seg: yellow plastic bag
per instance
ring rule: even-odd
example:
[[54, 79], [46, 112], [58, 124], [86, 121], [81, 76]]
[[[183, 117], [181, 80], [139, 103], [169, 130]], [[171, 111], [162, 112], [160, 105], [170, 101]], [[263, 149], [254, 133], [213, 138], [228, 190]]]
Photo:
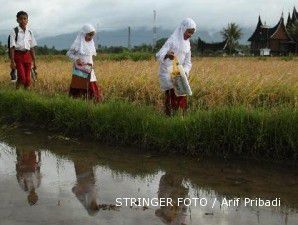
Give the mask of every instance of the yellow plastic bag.
[[175, 94], [178, 96], [190, 96], [192, 95], [192, 91], [190, 87], [189, 82], [187, 78], [186, 74], [182, 65], [180, 65], [177, 58], [175, 57], [173, 61], [172, 69], [171, 74], [171, 78], [173, 83]]

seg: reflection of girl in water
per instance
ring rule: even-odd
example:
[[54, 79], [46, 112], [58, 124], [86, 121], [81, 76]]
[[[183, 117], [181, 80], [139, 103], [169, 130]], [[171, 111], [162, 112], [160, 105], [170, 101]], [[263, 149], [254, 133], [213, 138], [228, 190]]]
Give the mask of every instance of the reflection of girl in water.
[[172, 201], [173, 206], [161, 206], [160, 209], [159, 209], [155, 211], [155, 215], [161, 218], [164, 223], [173, 225], [177, 225], [186, 224], [187, 211], [187, 207], [180, 203], [179, 207], [178, 204], [178, 198], [186, 198], [188, 194], [188, 189], [183, 186], [182, 181], [183, 183], [183, 178], [175, 175], [173, 174], [167, 173], [161, 177], [159, 185], [158, 198], [171, 198], [173, 202]]
[[77, 180], [76, 184], [73, 188], [72, 190], [73, 192], [84, 207], [87, 211], [90, 216], [94, 216], [98, 211], [99, 209], [96, 198], [97, 198], [96, 188], [93, 167], [92, 165], [88, 164], [88, 162], [78, 161], [74, 163]]
[[36, 154], [34, 150], [26, 151], [16, 150], [17, 157], [16, 170], [16, 176], [19, 184], [22, 189], [26, 192], [28, 192], [28, 197], [27, 197], [29, 205], [35, 205], [38, 200], [38, 196], [36, 192], [36, 189], [40, 186], [41, 182], [41, 175], [40, 171], [41, 161], [41, 154], [39, 151], [36, 156]]

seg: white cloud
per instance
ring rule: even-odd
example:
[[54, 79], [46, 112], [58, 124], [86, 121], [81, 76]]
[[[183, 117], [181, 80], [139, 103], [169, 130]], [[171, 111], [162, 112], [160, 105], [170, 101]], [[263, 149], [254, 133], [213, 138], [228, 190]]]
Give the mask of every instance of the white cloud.
[[16, 24], [15, 19], [15, 14], [20, 10], [26, 10], [29, 14], [31, 27], [40, 34], [47, 35], [51, 35], [78, 30], [84, 23], [100, 24], [101, 29], [123, 28], [128, 26], [137, 27], [152, 27], [152, 9], [156, 9], [158, 13], [158, 25], [169, 28], [174, 28], [183, 18], [188, 17], [194, 18], [200, 28], [218, 29], [230, 22], [236, 22], [243, 26], [255, 26], [259, 13], [268, 24], [272, 25], [278, 21], [283, 10], [286, 14], [292, 10], [295, 4], [298, 9], [298, 0], [230, 0], [226, 1], [220, 0], [86, 0], [82, 1], [66, 0], [13, 0], [9, 1], [5, 0], [0, 0], [0, 30], [8, 30]]

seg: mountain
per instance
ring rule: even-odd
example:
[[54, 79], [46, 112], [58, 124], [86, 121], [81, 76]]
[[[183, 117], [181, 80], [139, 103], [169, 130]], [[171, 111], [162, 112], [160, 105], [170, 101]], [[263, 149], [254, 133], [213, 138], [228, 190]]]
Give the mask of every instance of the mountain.
[[[95, 38], [95, 42], [103, 46], [128, 46], [128, 29], [120, 29], [118, 30], [104, 31], [100, 31]], [[46, 45], [50, 47], [54, 46], [59, 49], [69, 48], [72, 43], [76, 37], [77, 33], [68, 33], [60, 35], [42, 38], [37, 41], [40, 46]], [[131, 44], [132, 46], [144, 44], [151, 44], [153, 39], [152, 31], [148, 29], [144, 28], [140, 28], [136, 29], [131, 29]], [[171, 32], [167, 30], [160, 30], [159, 37], [168, 37]]]
[[[223, 41], [223, 39], [219, 30], [201, 30], [203, 31], [199, 31], [199, 37], [206, 42], [210, 43], [215, 42], [219, 42]], [[247, 41], [253, 32], [254, 30], [251, 28], [241, 28], [242, 32], [242, 36], [239, 42], [241, 44], [249, 44], [249, 42]]]
[[1, 44], [6, 45], [8, 40], [8, 35], [0, 34], [0, 40]]
[[[128, 46], [128, 29], [120, 29], [118, 30], [110, 30], [100, 31], [97, 38], [95, 38], [95, 42], [103, 46]], [[46, 45], [49, 47], [55, 46], [56, 49], [68, 49], [78, 33], [67, 33], [54, 36], [42, 37], [37, 39], [39, 47]], [[138, 28], [136, 29], [131, 29], [131, 42], [132, 46], [144, 44], [151, 44], [153, 37], [151, 29], [143, 28]], [[209, 29], [211, 30], [203, 29], [198, 31], [195, 35], [194, 40], [198, 35], [202, 39], [207, 42], [212, 42], [223, 41], [219, 30]], [[252, 33], [253, 33], [253, 29], [247, 28], [242, 28], [243, 36], [240, 42], [243, 44], [247, 44], [247, 40]], [[172, 31], [166, 29], [158, 28], [157, 37], [158, 38], [168, 37]], [[7, 43], [7, 38], [8, 34], [0, 33], [0, 41], [5, 44]]]

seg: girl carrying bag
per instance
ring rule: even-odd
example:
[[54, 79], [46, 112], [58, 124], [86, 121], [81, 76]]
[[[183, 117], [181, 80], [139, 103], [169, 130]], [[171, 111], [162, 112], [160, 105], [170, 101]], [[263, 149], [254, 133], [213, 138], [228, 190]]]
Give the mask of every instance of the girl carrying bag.
[[175, 57], [173, 61], [173, 65], [171, 71], [171, 76], [176, 96], [190, 96], [192, 95], [192, 91], [186, 74], [182, 65], [180, 64], [179, 63], [176, 57]]
[[72, 72], [73, 78], [71, 83], [71, 87], [73, 88], [82, 89], [88, 89], [88, 87], [90, 80], [91, 75], [93, 68], [91, 64], [79, 65], [78, 65], [75, 63], [73, 67], [73, 71]]

